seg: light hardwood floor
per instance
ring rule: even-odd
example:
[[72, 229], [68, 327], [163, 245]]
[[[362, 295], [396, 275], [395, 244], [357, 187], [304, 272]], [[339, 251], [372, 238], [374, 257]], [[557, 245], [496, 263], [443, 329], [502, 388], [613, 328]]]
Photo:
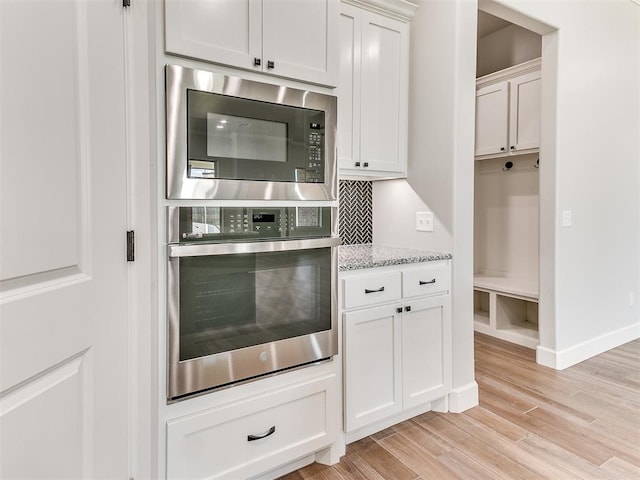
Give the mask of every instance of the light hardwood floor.
[[476, 377], [480, 390], [480, 405], [461, 414], [426, 413], [347, 446], [347, 453], [338, 464], [330, 467], [314, 464], [285, 476], [282, 480], [345, 480], [508, 479], [587, 479], [640, 480], [640, 340], [634, 341], [562, 371], [556, 371], [536, 364], [534, 351], [476, 333], [475, 347]]

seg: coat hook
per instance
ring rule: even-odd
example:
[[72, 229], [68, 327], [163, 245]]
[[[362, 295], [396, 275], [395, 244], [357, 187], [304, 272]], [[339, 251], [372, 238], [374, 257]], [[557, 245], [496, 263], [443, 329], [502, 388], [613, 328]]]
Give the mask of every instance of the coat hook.
[[539, 158], [538, 158], [535, 163], [534, 166], [534, 168], [539, 168]]
[[507, 161], [504, 165], [503, 169], [501, 170], [505, 171], [509, 171], [513, 166], [513, 162], [509, 161]]

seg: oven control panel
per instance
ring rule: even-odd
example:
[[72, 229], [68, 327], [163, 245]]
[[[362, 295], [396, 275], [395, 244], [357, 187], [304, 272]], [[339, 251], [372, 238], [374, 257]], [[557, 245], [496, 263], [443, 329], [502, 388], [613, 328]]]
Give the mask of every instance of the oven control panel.
[[265, 237], [282, 236], [283, 232], [287, 233], [288, 224], [286, 212], [283, 216], [281, 209], [265, 209], [235, 208], [227, 207], [222, 209], [223, 214], [222, 223], [222, 232], [227, 234], [240, 233], [255, 232]]
[[332, 207], [300, 206], [302, 207], [173, 207], [170, 211], [171, 222], [179, 224], [168, 237], [170, 242], [188, 243], [197, 242], [255, 241], [280, 238], [284, 239], [291, 238], [324, 237], [331, 235]]

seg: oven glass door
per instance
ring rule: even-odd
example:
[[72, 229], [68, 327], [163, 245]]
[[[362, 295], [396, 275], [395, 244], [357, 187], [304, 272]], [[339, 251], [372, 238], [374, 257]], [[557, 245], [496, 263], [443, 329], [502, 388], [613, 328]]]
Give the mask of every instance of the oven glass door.
[[336, 252], [333, 246], [270, 251], [273, 244], [286, 249], [291, 244], [310, 242], [320, 245], [333, 238], [295, 241], [263, 242], [252, 244], [186, 245], [181, 250], [189, 252], [198, 248], [242, 251], [243, 245], [265, 250], [256, 252], [191, 255], [180, 255], [181, 247], [174, 249], [178, 252], [170, 262], [170, 289], [173, 283], [174, 299], [170, 308], [170, 398], [247, 379], [252, 377], [330, 357], [337, 352], [333, 320], [336, 301], [334, 292]]
[[182, 361], [331, 329], [331, 253], [329, 248], [295, 251], [180, 258], [180, 359]]

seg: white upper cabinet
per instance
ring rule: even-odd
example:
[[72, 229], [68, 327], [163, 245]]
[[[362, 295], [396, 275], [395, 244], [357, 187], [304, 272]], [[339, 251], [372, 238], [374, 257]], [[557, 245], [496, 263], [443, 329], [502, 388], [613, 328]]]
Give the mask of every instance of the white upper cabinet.
[[[364, 2], [353, 2], [357, 7], [346, 2], [342, 4], [340, 20], [340, 73], [338, 89], [338, 159], [340, 172], [343, 177], [397, 178], [406, 177], [407, 149], [408, 73], [409, 35], [409, 21], [415, 10], [415, 6], [407, 2], [400, 2], [404, 10], [368, 10]], [[385, 7], [394, 7], [397, 2], [385, 2]]]
[[507, 152], [509, 127], [508, 117], [509, 99], [509, 88], [508, 82], [500, 82], [500, 83], [478, 88], [476, 95], [476, 119], [475, 142], [475, 156]]
[[262, 72], [320, 85], [336, 86], [338, 74], [338, 33], [339, 5], [337, 0], [165, 0], [165, 18], [166, 52], [239, 68]]
[[514, 79], [510, 80], [510, 115], [509, 128], [510, 150], [515, 151], [519, 151], [539, 148], [540, 128], [541, 96], [541, 74], [539, 70], [534, 72], [519, 76]]
[[539, 148], [541, 85], [540, 58], [514, 67], [479, 78], [477, 82], [476, 111], [475, 156], [497, 156], [532, 152]]

